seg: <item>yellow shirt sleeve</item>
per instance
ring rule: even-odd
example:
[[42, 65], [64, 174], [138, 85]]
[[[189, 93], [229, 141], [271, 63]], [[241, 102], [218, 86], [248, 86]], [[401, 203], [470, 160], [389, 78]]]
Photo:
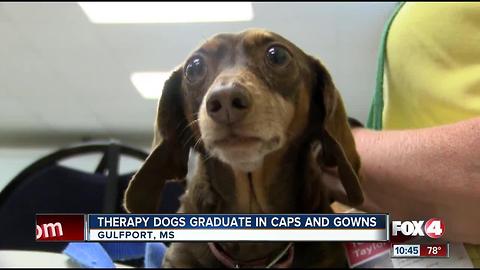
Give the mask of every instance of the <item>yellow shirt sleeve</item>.
[[[396, 15], [390, 27], [387, 40], [383, 87], [383, 100], [384, 104], [382, 122], [383, 129], [405, 129], [429, 127], [452, 123], [471, 118], [480, 116], [480, 3], [458, 3], [405, 3]], [[480, 245], [466, 245], [465, 246], [475, 267], [480, 267]]]
[[383, 129], [399, 129], [428, 127], [451, 123], [470, 118], [480, 116], [480, 3], [406, 3], [397, 14], [390, 28], [386, 45], [386, 60], [384, 78], [384, 90]]

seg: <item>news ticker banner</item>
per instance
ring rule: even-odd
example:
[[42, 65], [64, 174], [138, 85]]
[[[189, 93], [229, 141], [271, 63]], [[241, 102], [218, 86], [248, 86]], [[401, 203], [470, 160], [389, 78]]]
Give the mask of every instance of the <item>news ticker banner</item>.
[[37, 214], [36, 221], [36, 241], [135, 241], [190, 242], [199, 241], [203, 242], [210, 241], [318, 241], [389, 241], [389, 216], [385, 214], [282, 214], [278, 215], [244, 214], [157, 214], [153, 215], [119, 214], [76, 214]]

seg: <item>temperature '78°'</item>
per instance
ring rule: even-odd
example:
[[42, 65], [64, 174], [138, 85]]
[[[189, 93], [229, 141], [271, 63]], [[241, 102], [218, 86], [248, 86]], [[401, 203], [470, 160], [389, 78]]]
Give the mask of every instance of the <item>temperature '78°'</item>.
[[443, 248], [440, 246], [428, 246], [427, 249], [428, 254], [431, 254], [435, 255], [439, 253], [438, 252]]

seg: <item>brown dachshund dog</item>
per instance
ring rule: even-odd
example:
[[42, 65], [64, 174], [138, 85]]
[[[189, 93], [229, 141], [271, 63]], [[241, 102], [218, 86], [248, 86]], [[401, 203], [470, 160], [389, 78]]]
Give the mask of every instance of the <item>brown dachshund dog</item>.
[[[337, 166], [340, 179], [352, 205], [359, 205], [363, 200], [359, 176], [360, 162], [342, 101], [326, 68], [318, 61], [278, 34], [258, 29], [253, 29], [235, 34], [220, 34], [211, 38], [192, 54], [171, 76], [165, 84], [159, 104], [155, 129], [154, 149], [131, 181], [125, 196], [125, 208], [132, 213], [156, 213], [165, 180], [186, 178], [190, 149], [198, 155], [194, 172], [181, 199], [180, 213], [220, 213], [229, 214], [252, 213], [268, 214], [277, 213], [332, 213], [330, 196], [322, 181], [322, 166]], [[281, 242], [199, 243], [171, 243], [164, 260], [164, 267], [339, 267], [347, 267], [342, 243], [315, 242], [285, 243]]]

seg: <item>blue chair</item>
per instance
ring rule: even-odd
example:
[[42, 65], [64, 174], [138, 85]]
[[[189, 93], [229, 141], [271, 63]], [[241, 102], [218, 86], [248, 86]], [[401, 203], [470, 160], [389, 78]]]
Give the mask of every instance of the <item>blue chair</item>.
[[[0, 249], [42, 250], [47, 251], [61, 251], [68, 243], [41, 243], [35, 241], [35, 214], [40, 213], [124, 213], [122, 206], [123, 193], [134, 172], [118, 176], [118, 168], [120, 156], [125, 155], [141, 160], [145, 159], [148, 155], [143, 151], [139, 150], [113, 142], [88, 143], [61, 149], [40, 159], [29, 166], [17, 175], [0, 193]], [[85, 172], [59, 165], [60, 161], [70, 158], [94, 153], [102, 153], [103, 157], [93, 173]]]

